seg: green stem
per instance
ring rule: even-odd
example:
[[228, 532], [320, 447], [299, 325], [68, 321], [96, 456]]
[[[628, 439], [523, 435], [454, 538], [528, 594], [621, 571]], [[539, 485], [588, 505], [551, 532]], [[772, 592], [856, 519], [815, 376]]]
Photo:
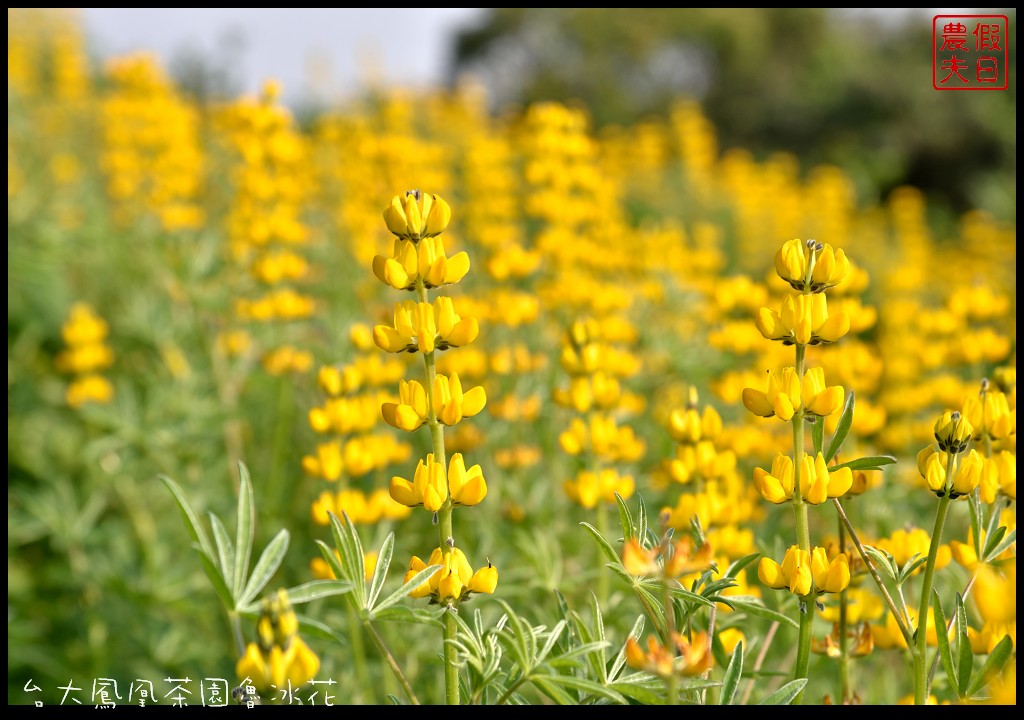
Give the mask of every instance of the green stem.
[[348, 624], [350, 631], [350, 640], [351, 646], [348, 653], [355, 663], [356, 676], [361, 688], [365, 691], [369, 691], [371, 687], [361, 628], [358, 615], [353, 604], [347, 604], [348, 615]]
[[242, 632], [240, 616], [235, 611], [230, 611], [229, 616], [233, 636], [236, 648], [239, 658], [244, 656], [246, 648]]
[[[678, 701], [678, 677], [675, 671], [675, 662], [677, 655], [676, 644], [673, 637], [675, 633], [675, 612], [671, 594], [670, 579], [665, 571], [663, 566], [662, 582], [663, 592], [663, 600], [665, 611], [664, 649], [673, 657], [673, 670], [667, 678], [667, 696], [666, 705], [676, 705]], [[664, 556], [670, 542], [666, 538], [662, 543]]]
[[926, 659], [927, 625], [927, 618], [937, 554], [950, 501], [950, 493], [949, 488], [954, 454], [950, 453], [946, 474], [946, 494], [940, 499], [932, 534], [921, 594], [920, 608], [918, 614], [913, 658], [915, 683], [915, 705], [925, 705], [928, 694]]
[[[807, 506], [802, 495], [802, 482], [801, 474], [804, 451], [804, 420], [803, 409], [799, 408], [793, 418], [794, 464], [794, 486], [793, 503], [798, 547], [809, 554], [811, 550]], [[807, 678], [810, 658], [810, 647], [814, 617], [814, 595], [811, 593], [799, 598], [800, 617], [799, 622], [799, 636], [795, 674], [795, 679]], [[796, 372], [801, 383], [805, 367], [805, 345], [796, 344]], [[801, 691], [794, 700], [794, 704], [802, 703], [804, 693]]]
[[[850, 697], [849, 670], [849, 644], [847, 634], [848, 592], [845, 587], [840, 593], [839, 604], [839, 650], [840, 696], [842, 704], [846, 704]], [[840, 518], [838, 532], [840, 552], [845, 553], [846, 536], [844, 527]]]
[[[460, 705], [460, 693], [457, 660], [457, 649], [453, 643], [457, 634], [457, 625], [453, 614], [456, 610], [452, 607], [444, 614], [443, 625], [443, 654], [445, 666], [445, 696], [447, 705]], [[440, 464], [447, 475], [447, 461], [443, 426], [438, 419], [433, 400], [433, 390], [436, 374], [435, 352], [423, 353], [429, 413], [428, 425], [430, 430], [434, 461]], [[453, 508], [449, 488], [447, 500], [437, 513], [440, 547], [444, 555], [449, 554], [455, 545], [453, 530]], [[421, 278], [416, 281], [416, 292], [420, 302], [428, 302], [427, 290]]]
[[363, 624], [375, 645], [382, 655], [398, 681], [409, 698], [410, 702], [415, 705], [419, 705], [420, 703], [409, 682], [404, 675], [394, 658], [376, 629], [368, 619]]
[[838, 498], [833, 498], [833, 503], [845, 528], [850, 535], [864, 563], [876, 584], [896, 622], [908, 646], [912, 645], [912, 632], [904, 619], [904, 615], [892, 598], [881, 577], [873, 565], [860, 540], [847, 517], [843, 508]]
[[[608, 599], [609, 591], [609, 579], [608, 574], [604, 569], [604, 555], [600, 548], [595, 546], [598, 557], [596, 565], [598, 569], [597, 598], [599, 607], [604, 608]], [[603, 498], [598, 501], [596, 523], [597, 521], [597, 528], [601, 536], [607, 538], [608, 510]], [[666, 608], [670, 607], [666, 604]]]

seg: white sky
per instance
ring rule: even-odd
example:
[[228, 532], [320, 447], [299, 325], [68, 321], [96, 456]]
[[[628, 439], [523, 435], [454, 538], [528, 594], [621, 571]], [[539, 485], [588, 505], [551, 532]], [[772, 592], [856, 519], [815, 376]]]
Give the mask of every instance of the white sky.
[[[266, 78], [282, 81], [286, 99], [314, 96], [324, 100], [348, 97], [370, 80], [419, 87], [440, 82], [447, 64], [452, 32], [462, 25], [473, 23], [484, 11], [480, 8], [244, 8], [80, 8], [81, 17], [94, 52], [101, 58], [142, 50], [155, 52], [166, 66], [188, 47], [217, 62], [231, 63], [233, 76], [242, 85], [241, 92], [254, 92]], [[318, 78], [312, 88], [308, 78]]]

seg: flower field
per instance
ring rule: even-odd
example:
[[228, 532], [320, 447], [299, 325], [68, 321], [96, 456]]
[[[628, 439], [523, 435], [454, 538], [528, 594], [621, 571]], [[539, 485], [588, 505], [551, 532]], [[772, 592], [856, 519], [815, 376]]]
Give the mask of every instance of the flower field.
[[595, 128], [586, 109], [569, 101], [534, 103], [508, 115], [488, 112], [485, 89], [468, 81], [451, 90], [376, 89], [354, 103], [301, 117], [287, 107], [273, 78], [256, 95], [198, 104], [151, 55], [128, 55], [94, 68], [73, 15], [9, 9], [8, 92], [9, 704], [111, 704], [1016, 704], [1016, 225], [974, 209], [952, 218], [933, 212], [923, 192], [909, 185], [867, 202], [843, 168], [724, 147], [699, 102], [680, 97], [668, 113], [630, 126]]

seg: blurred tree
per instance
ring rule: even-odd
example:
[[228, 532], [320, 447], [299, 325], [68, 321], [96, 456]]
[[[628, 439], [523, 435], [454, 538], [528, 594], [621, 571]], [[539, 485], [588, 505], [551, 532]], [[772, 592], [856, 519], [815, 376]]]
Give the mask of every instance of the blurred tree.
[[487, 84], [495, 110], [542, 100], [578, 100], [590, 109], [596, 126], [631, 123], [651, 114], [664, 114], [671, 100], [684, 94], [699, 99], [718, 130], [723, 148], [742, 146], [757, 152], [792, 151], [807, 164], [827, 162], [843, 165], [857, 180], [862, 192], [883, 196], [898, 184], [914, 184], [958, 212], [970, 207], [986, 207], [1004, 219], [1015, 220], [1015, 10], [999, 10], [1009, 16], [1010, 88], [1002, 92], [942, 92], [932, 89], [931, 12], [926, 9], [880, 11], [778, 8], [493, 8], [479, 26], [462, 31], [456, 38], [450, 78], [473, 73]]

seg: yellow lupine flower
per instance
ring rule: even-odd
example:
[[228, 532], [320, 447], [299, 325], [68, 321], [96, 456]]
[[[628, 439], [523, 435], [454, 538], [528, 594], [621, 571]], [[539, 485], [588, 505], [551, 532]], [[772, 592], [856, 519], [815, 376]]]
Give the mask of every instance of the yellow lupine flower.
[[[853, 475], [849, 468], [842, 468], [832, 471], [827, 466], [821, 453], [813, 457], [805, 453], [801, 462], [800, 485], [801, 496], [805, 501], [816, 505], [824, 503], [829, 498], [841, 497], [852, 487]], [[753, 481], [756, 489], [768, 501], [777, 504], [793, 499], [795, 491], [794, 464], [787, 454], [778, 453], [775, 457], [770, 473], [758, 467], [754, 469]]]
[[490, 564], [474, 572], [465, 555], [459, 548], [454, 547], [447, 553], [443, 553], [441, 548], [434, 548], [426, 564], [416, 555], [411, 560], [403, 582], [408, 582], [419, 572], [432, 565], [442, 566], [410, 594], [415, 598], [431, 597], [432, 601], [449, 603], [464, 600], [472, 593], [494, 594], [498, 579], [498, 569]]
[[745, 388], [742, 393], [742, 400], [745, 407], [754, 414], [763, 417], [777, 417], [785, 422], [791, 420], [795, 413], [801, 406], [801, 382], [794, 368], [786, 367], [778, 374], [773, 370], [768, 371], [767, 391], [762, 392], [753, 388]]
[[850, 326], [850, 319], [847, 313], [841, 311], [830, 316], [824, 293], [811, 295], [787, 295], [783, 301], [779, 312], [763, 307], [759, 309], [755, 319], [755, 325], [765, 339], [781, 341], [785, 345], [799, 344], [804, 345], [817, 345], [835, 342], [848, 333]]
[[479, 331], [477, 320], [471, 317], [463, 319], [454, 312], [451, 298], [443, 296], [435, 299], [433, 303], [410, 301], [404, 301], [395, 305], [393, 326], [379, 325], [374, 327], [374, 341], [381, 350], [394, 353], [419, 351], [425, 353], [466, 345], [476, 339]]
[[973, 431], [972, 425], [965, 415], [954, 411], [945, 411], [934, 424], [934, 436], [939, 445], [939, 449], [946, 452], [963, 453], [971, 439]]
[[787, 551], [781, 566], [769, 557], [762, 557], [759, 562], [758, 576], [762, 583], [774, 589], [788, 589], [794, 594], [804, 596], [812, 593], [839, 593], [848, 586], [850, 578], [849, 564], [846, 555], [841, 553], [829, 561], [825, 548], [815, 547], [809, 552], [801, 549], [796, 545], [792, 545]]
[[399, 386], [399, 403], [387, 402], [381, 404], [381, 416], [387, 424], [398, 429], [413, 432], [429, 420], [429, 411], [426, 392], [423, 386], [416, 380], [411, 381], [401, 380]]
[[451, 211], [447, 203], [437, 194], [422, 193], [419, 189], [407, 191], [404, 195], [395, 195], [382, 214], [389, 230], [398, 237], [418, 242], [421, 238], [431, 238], [445, 231], [450, 221]]
[[823, 368], [817, 367], [806, 370], [801, 385], [801, 395], [804, 408], [807, 413], [822, 417], [831, 415], [842, 407], [844, 400], [844, 390], [842, 386], [836, 386], [826, 387]]
[[453, 372], [450, 377], [440, 374], [435, 377], [432, 396], [433, 408], [438, 420], [444, 424], [450, 426], [457, 424], [464, 417], [472, 417], [479, 413], [484, 407], [486, 403], [486, 394], [483, 387], [476, 386], [463, 393], [462, 385], [458, 373]]
[[457, 505], [473, 506], [478, 504], [486, 497], [487, 491], [486, 482], [479, 464], [474, 465], [467, 470], [462, 453], [454, 453], [449, 464], [448, 481], [449, 489], [453, 503]]
[[1016, 432], [1015, 422], [1016, 418], [1015, 410], [1011, 410], [1006, 394], [994, 388], [988, 387], [982, 394], [969, 396], [963, 406], [963, 414], [974, 428], [978, 436], [987, 436], [995, 440], [1001, 440]]
[[1012, 500], [1016, 500], [1016, 458], [1015, 454], [1003, 449], [989, 458], [985, 458], [979, 485], [981, 502], [990, 503], [994, 502], [1000, 493]]
[[1016, 622], [1016, 558], [997, 568], [990, 565], [982, 565], [977, 568], [977, 576], [975, 582], [975, 590], [971, 595], [980, 615], [985, 622], [1003, 623]]
[[[834, 250], [831, 245], [816, 243], [812, 240], [791, 239], [784, 244], [775, 254], [775, 269], [780, 278], [787, 282], [796, 290], [817, 293], [841, 283], [850, 271], [850, 264], [842, 249]], [[813, 256], [814, 262], [809, 279], [807, 273]]]
[[819, 592], [837, 593], [843, 591], [848, 586], [850, 579], [850, 571], [847, 557], [844, 552], [829, 561], [824, 547], [814, 547], [811, 553], [811, 570], [815, 585]]
[[946, 484], [946, 471], [949, 460], [949, 454], [941, 451], [935, 451], [933, 446], [928, 446], [918, 455], [919, 471], [923, 467], [922, 474], [929, 489], [939, 497], [943, 497], [948, 493], [952, 499], [963, 499], [977, 487], [981, 481], [985, 460], [983, 456], [973, 449], [961, 457], [956, 465], [949, 485]]
[[382, 282], [398, 290], [413, 290], [420, 279], [428, 289], [459, 282], [468, 272], [470, 264], [468, 253], [460, 252], [450, 258], [446, 255], [442, 239], [438, 237], [430, 237], [416, 243], [410, 240], [396, 238], [392, 257], [374, 256], [372, 267], [375, 276]]
[[426, 456], [426, 462], [422, 459], [418, 462], [412, 483], [398, 476], [392, 477], [390, 485], [390, 493], [392, 498], [401, 504], [411, 507], [422, 505], [430, 512], [437, 512], [444, 504], [448, 497], [448, 486], [443, 466], [434, 459], [434, 455], [431, 453]]

